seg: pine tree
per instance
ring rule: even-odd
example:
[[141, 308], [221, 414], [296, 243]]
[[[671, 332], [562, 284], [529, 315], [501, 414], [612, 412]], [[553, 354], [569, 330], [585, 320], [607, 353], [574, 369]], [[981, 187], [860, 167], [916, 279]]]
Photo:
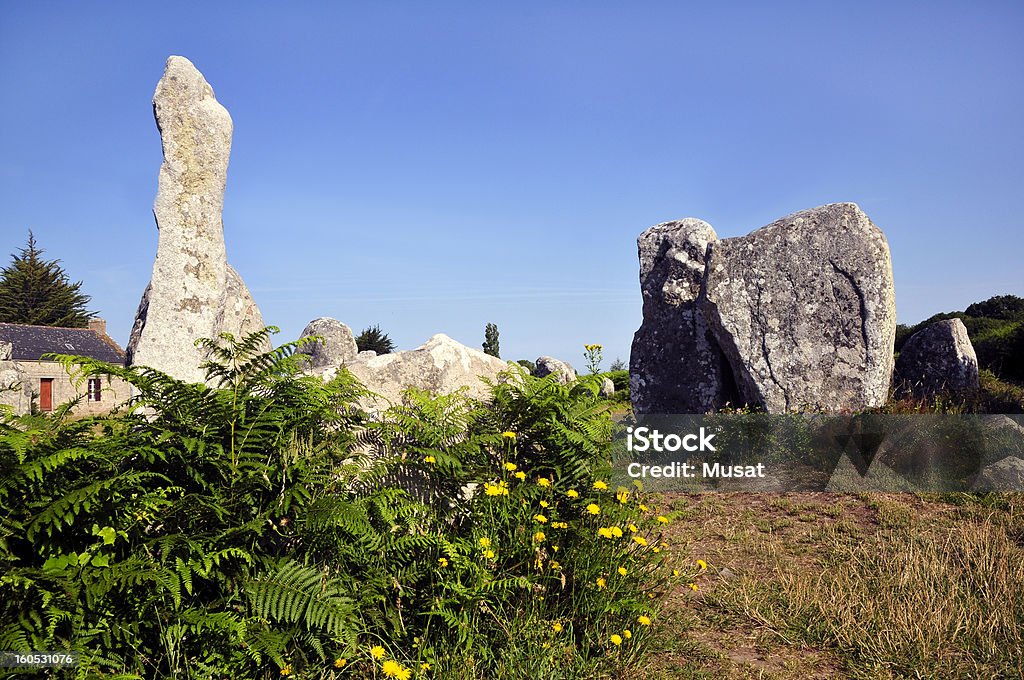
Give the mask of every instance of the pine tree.
[[496, 324], [492, 323], [487, 323], [485, 327], [485, 339], [482, 345], [484, 353], [500, 359], [499, 340], [499, 333]]
[[356, 344], [359, 351], [375, 351], [378, 355], [391, 353], [395, 348], [394, 343], [387, 334], [382, 331], [378, 324], [363, 330], [355, 339]]
[[37, 246], [33, 233], [29, 231], [27, 244], [18, 255], [12, 255], [11, 264], [0, 271], [0, 322], [65, 327], [87, 327], [89, 319], [96, 315], [86, 309], [91, 297], [80, 292], [82, 281], [72, 283], [60, 264], [60, 260], [47, 261], [41, 257], [44, 251]]

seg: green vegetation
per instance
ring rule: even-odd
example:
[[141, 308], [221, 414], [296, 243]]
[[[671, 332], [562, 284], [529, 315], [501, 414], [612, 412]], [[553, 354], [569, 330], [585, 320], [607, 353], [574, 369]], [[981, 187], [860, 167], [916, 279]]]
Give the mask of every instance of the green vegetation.
[[513, 362], [525, 368], [531, 374], [536, 370], [536, 366], [534, 362], [527, 359], [520, 359]]
[[1011, 295], [1002, 295], [969, 305], [965, 311], [937, 314], [913, 326], [900, 325], [897, 330], [896, 347], [897, 352], [911, 335], [925, 326], [936, 321], [960, 317], [966, 328], [978, 357], [980, 367], [990, 370], [999, 379], [1024, 383], [1024, 298]]
[[76, 357], [61, 358], [78, 379], [107, 372], [132, 383], [139, 397], [122, 413], [73, 421], [66, 406], [49, 415], [6, 417], [0, 429], [0, 650], [75, 650], [82, 654], [76, 677], [304, 678], [427, 677], [607, 677], [633, 673], [644, 657], [661, 594], [675, 579], [692, 580], [697, 569], [672, 576], [664, 534], [668, 524], [636, 489], [606, 488], [611, 421], [592, 377], [570, 386], [528, 376], [492, 385], [492, 401], [482, 405], [459, 393], [441, 398], [410, 390], [404, 401], [371, 421], [357, 407], [363, 390], [346, 371], [330, 382], [300, 375], [297, 350], [312, 337], [260, 354], [269, 330], [237, 341], [229, 335], [202, 342], [213, 358], [205, 367], [215, 388], [183, 383], [152, 369], [126, 369]]
[[11, 263], [0, 272], [0, 322], [7, 323], [70, 327], [86, 327], [94, 314], [86, 309], [91, 297], [80, 292], [82, 282], [72, 283], [60, 264], [60, 260], [46, 260], [42, 258], [43, 250], [37, 247], [34, 236], [30, 230], [26, 246], [16, 255], [12, 255]]
[[485, 327], [485, 339], [482, 345], [484, 353], [500, 359], [499, 332], [496, 324], [491, 323], [487, 323]]
[[355, 339], [357, 347], [359, 351], [375, 351], [378, 355], [392, 353], [395, 349], [395, 345], [388, 335], [382, 331], [379, 325], [374, 325], [363, 330]]

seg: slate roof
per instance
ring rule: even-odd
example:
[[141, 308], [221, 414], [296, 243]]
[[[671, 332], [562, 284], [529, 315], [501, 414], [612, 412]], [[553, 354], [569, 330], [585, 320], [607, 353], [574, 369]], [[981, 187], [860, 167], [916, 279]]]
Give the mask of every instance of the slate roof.
[[124, 365], [125, 353], [109, 336], [87, 328], [69, 328], [0, 323], [0, 342], [12, 343], [12, 360], [29, 361], [39, 360], [44, 354], [53, 353], [85, 356], [110, 363]]

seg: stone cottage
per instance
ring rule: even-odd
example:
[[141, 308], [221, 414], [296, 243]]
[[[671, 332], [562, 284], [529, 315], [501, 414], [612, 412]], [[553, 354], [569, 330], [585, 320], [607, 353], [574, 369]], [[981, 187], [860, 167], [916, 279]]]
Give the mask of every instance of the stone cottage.
[[105, 412], [127, 400], [130, 395], [130, 387], [120, 379], [109, 376], [92, 377], [76, 387], [61, 364], [43, 358], [48, 354], [67, 354], [83, 356], [117, 365], [124, 365], [125, 352], [106, 332], [105, 321], [98, 319], [90, 321], [88, 328], [69, 328], [0, 323], [0, 403], [12, 407], [15, 414], [23, 414], [35, 411], [47, 412], [66, 402], [82, 397], [74, 409], [75, 415], [91, 415]]

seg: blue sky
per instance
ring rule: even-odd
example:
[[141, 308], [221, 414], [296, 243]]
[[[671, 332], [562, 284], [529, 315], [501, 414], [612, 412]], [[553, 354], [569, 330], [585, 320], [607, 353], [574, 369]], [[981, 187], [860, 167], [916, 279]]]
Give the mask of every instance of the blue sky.
[[249, 285], [268, 322], [282, 327], [281, 340], [296, 338], [308, 320], [326, 314], [359, 329], [378, 322], [402, 348], [413, 348], [438, 331], [479, 348], [487, 321], [499, 324], [503, 358], [555, 355], [582, 367], [582, 344], [603, 342], [606, 359], [628, 358], [630, 340], [641, 319], [635, 238], [652, 224], [693, 215], [709, 221], [722, 237], [741, 235], [796, 210], [837, 201], [856, 201], [886, 233], [893, 255], [899, 319], [909, 323], [998, 294], [1024, 295], [1021, 191], [1024, 186], [1024, 5], [1010, 2], [820, 3], [550, 2], [226, 3], [4, 3], [0, 17], [0, 258], [22, 247], [28, 228], [83, 286], [116, 339], [126, 343], [137, 303], [150, 275], [158, 235], [151, 212], [162, 154], [150, 102], [168, 54], [185, 55], [205, 74], [236, 123], [224, 214], [229, 259]]

